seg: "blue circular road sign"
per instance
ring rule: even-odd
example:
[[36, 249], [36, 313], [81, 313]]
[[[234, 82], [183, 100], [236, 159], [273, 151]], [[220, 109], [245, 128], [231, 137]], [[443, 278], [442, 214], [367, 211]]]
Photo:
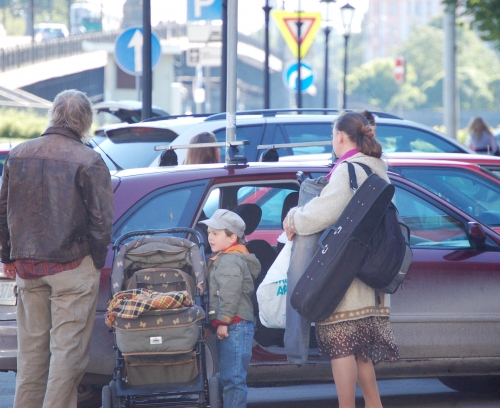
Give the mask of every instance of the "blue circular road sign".
[[[142, 65], [143, 34], [142, 27], [131, 27], [126, 30], [116, 39], [114, 56], [117, 64], [123, 71], [131, 75], [137, 76], [142, 75], [143, 68]], [[152, 61], [151, 65], [153, 69], [159, 61], [161, 54], [161, 49], [160, 42], [156, 34], [151, 33], [151, 55]]]
[[[298, 89], [298, 63], [296, 62], [290, 64], [283, 72], [283, 81], [285, 86], [290, 90], [296, 92]], [[315, 74], [314, 76], [314, 71], [311, 65], [301, 60], [301, 91], [304, 92], [311, 86], [314, 84]]]

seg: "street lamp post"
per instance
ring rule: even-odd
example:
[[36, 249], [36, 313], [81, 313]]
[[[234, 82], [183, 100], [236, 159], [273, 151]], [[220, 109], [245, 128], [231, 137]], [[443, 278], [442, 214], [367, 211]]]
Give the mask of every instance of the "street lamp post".
[[264, 74], [264, 108], [269, 110], [270, 106], [270, 84], [269, 61], [269, 52], [270, 54], [269, 45], [269, 18], [270, 12], [272, 8], [269, 4], [269, 0], [266, 0], [265, 6], [262, 7], [265, 13], [265, 51]]
[[324, 74], [324, 90], [323, 105], [324, 109], [328, 109], [328, 82], [329, 60], [329, 35], [331, 31], [330, 23], [329, 18], [329, 6], [330, 2], [334, 2], [337, 0], [319, 0], [326, 3], [326, 24], [324, 29], [325, 35], [325, 51]]
[[344, 29], [344, 40], [345, 38], [344, 47], [344, 66], [343, 89], [343, 99], [342, 108], [346, 109], [347, 105], [346, 94], [346, 82], [347, 72], [348, 50], [348, 41], [351, 31], [351, 25], [354, 14], [355, 8], [348, 3], [340, 8], [342, 22]]

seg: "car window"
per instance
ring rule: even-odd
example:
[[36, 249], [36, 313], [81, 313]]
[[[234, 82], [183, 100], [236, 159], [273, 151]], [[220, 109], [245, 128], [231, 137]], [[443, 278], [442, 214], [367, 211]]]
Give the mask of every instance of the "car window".
[[[277, 144], [282, 143], [326, 142], [325, 141], [331, 142], [332, 128], [332, 124], [328, 122], [322, 123], [297, 123], [283, 124], [276, 127], [273, 137], [272, 142]], [[330, 153], [332, 152], [332, 145], [326, 146], [316, 146], [281, 149], [279, 151], [280, 156], [291, 155]]]
[[492, 181], [473, 172], [463, 169], [449, 169], [441, 167], [436, 172], [436, 168], [414, 167], [399, 167], [394, 169], [407, 178], [426, 188], [487, 225], [491, 227], [495, 227], [500, 226], [500, 185]]
[[180, 227], [190, 227], [193, 219], [196, 208], [196, 203], [200, 203], [202, 195], [205, 190], [205, 185], [197, 184], [181, 188], [168, 190], [163, 192], [154, 192], [142, 200], [132, 208], [122, 217], [123, 221], [117, 222], [113, 235], [114, 239], [121, 235], [131, 231], [155, 229], [164, 229]]
[[[255, 161], [257, 158], [257, 145], [261, 144], [262, 134], [264, 130], [264, 126], [262, 123], [261, 125], [243, 126], [237, 126], [236, 135], [236, 140], [239, 141], [248, 140], [251, 144], [247, 146], [240, 146], [239, 149], [241, 149], [245, 152], [246, 156], [249, 161]], [[215, 130], [214, 133], [218, 142], [226, 142], [226, 128], [220, 128], [222, 129]], [[221, 148], [221, 162], [225, 162], [226, 148]]]
[[449, 142], [443, 137], [422, 130], [404, 126], [382, 124], [378, 124], [376, 128], [376, 138], [381, 143], [384, 152], [450, 152], [455, 153], [463, 151], [453, 144]]
[[255, 231], [246, 238], [250, 240], [255, 239], [263, 239], [273, 246], [277, 245], [277, 238], [283, 232], [281, 219], [283, 207], [288, 196], [296, 191], [299, 185], [281, 184], [258, 184], [252, 185], [219, 187], [212, 190], [203, 208], [203, 215], [209, 218], [217, 208], [232, 208], [236, 205], [247, 204], [256, 204], [261, 208], [262, 212], [261, 218]]
[[125, 127], [108, 132], [109, 137], [96, 147], [95, 150], [100, 153], [107, 165], [112, 170], [117, 169], [110, 161], [106, 155], [110, 157], [117, 165], [124, 169], [147, 167], [152, 163], [158, 161], [159, 152], [154, 150], [155, 146], [164, 145], [168, 145], [179, 135], [168, 129], [158, 129], [146, 127]]
[[410, 230], [410, 243], [412, 247], [453, 248], [470, 248], [470, 244], [467, 238], [464, 226], [462, 223], [432, 204], [402, 188], [396, 186], [395, 196], [393, 200], [403, 220]]

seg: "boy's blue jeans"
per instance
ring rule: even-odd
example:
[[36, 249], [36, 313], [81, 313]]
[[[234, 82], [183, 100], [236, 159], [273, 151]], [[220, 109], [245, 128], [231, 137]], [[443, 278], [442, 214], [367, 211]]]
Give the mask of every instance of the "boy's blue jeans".
[[254, 333], [254, 326], [252, 322], [246, 321], [241, 322], [228, 326], [228, 337], [222, 340], [218, 340], [219, 363], [221, 384], [223, 388], [223, 404], [224, 408], [233, 408], [246, 407], [247, 403], [247, 388], [246, 381], [247, 373], [252, 353], [252, 345]]

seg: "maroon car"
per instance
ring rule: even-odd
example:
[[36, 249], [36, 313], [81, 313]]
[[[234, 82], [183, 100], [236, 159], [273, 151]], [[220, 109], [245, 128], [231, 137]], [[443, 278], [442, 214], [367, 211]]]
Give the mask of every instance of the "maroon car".
[[[391, 319], [402, 359], [394, 363], [382, 363], [376, 367], [378, 378], [440, 377], [444, 383], [456, 389], [499, 389], [500, 367], [500, 311], [499, 294], [500, 236], [495, 232], [452, 204], [397, 174], [391, 173], [390, 177], [396, 188], [395, 203], [410, 229], [414, 260], [407, 278], [398, 291], [391, 297], [392, 311]], [[172, 228], [180, 226], [196, 227], [199, 220], [210, 215], [218, 208], [232, 209], [243, 203], [255, 203], [262, 209], [262, 216], [253, 225], [254, 233], [249, 235], [253, 250], [263, 265], [263, 275], [276, 257], [276, 237], [281, 231], [282, 218], [296, 197], [299, 185], [295, 174], [300, 170], [308, 178], [327, 174], [331, 167], [318, 163], [254, 163], [240, 166], [221, 165], [187, 166], [125, 170], [112, 174], [115, 204], [113, 240], [128, 231]], [[329, 361], [320, 358], [312, 337], [309, 362], [299, 367], [287, 364], [283, 346], [283, 330], [265, 328], [258, 322], [248, 380], [249, 384], [280, 383], [303, 381], [331, 381], [331, 367]], [[109, 382], [114, 366], [113, 336], [103, 322], [109, 295], [109, 279], [112, 256], [111, 246], [102, 277], [87, 374], [81, 385], [79, 407], [90, 406], [93, 396], [100, 398], [100, 387]], [[15, 298], [10, 292], [15, 281], [0, 278], [0, 370], [16, 370], [16, 327]], [[212, 376], [217, 370], [216, 350], [213, 337], [207, 344], [207, 372]]]

